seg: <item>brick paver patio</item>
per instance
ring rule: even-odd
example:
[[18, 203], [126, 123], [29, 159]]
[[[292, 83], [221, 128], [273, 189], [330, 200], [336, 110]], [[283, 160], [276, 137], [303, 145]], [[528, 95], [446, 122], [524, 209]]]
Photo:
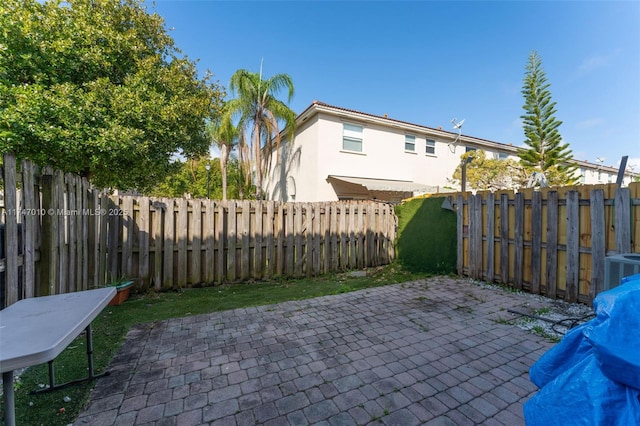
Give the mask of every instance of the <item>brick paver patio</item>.
[[134, 327], [110, 367], [111, 375], [98, 381], [87, 406], [75, 424], [106, 425], [297, 425], [314, 424], [337, 425], [379, 424], [396, 425], [524, 425], [522, 405], [537, 388], [528, 380], [528, 369], [552, 344], [540, 337], [495, 320], [511, 317], [506, 310], [512, 308], [531, 308], [531, 303], [543, 304], [521, 295], [479, 286], [462, 279], [439, 277], [431, 279], [300, 301], [174, 319]]

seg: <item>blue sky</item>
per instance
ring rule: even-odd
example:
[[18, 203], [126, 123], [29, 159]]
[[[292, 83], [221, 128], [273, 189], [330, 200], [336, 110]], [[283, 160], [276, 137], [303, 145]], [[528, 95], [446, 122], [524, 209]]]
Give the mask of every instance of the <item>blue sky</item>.
[[622, 155], [628, 155], [640, 172], [640, 2], [543, 1], [449, 2], [423, 1], [281, 1], [159, 1], [147, 7], [164, 18], [178, 47], [191, 59], [199, 59], [200, 71], [211, 70], [219, 82], [226, 87], [233, 72], [241, 68], [258, 71], [262, 59], [264, 76], [287, 72], [292, 77], [296, 91], [290, 107], [299, 114], [316, 99], [337, 106], [430, 126], [451, 130], [451, 118], [464, 119], [463, 134], [519, 146], [524, 139], [520, 118], [523, 112], [521, 90], [528, 54], [535, 49], [541, 56], [557, 109], [556, 117], [564, 122], [559, 130], [577, 159], [595, 162], [598, 157], [605, 158], [604, 164], [617, 166]]

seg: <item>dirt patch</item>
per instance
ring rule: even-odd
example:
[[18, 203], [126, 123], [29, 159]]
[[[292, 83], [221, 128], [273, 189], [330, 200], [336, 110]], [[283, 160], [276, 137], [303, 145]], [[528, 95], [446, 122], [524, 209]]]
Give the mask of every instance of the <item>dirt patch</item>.
[[595, 313], [592, 308], [586, 305], [577, 303], [570, 303], [524, 292], [518, 290], [508, 289], [502, 286], [471, 280], [475, 284], [483, 288], [488, 288], [505, 291], [510, 291], [526, 298], [529, 303], [521, 304], [503, 313], [498, 321], [504, 323], [511, 324], [518, 327], [554, 341], [559, 341], [569, 329], [584, 323], [595, 317]]

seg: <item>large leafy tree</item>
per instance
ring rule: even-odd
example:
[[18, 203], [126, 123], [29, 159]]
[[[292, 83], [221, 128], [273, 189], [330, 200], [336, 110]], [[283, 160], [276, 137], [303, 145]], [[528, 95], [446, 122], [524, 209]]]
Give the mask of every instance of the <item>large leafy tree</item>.
[[466, 161], [466, 176], [469, 189], [481, 191], [487, 190], [492, 191], [522, 187], [526, 181], [524, 168], [518, 162], [511, 159], [501, 159], [490, 156], [488, 157], [485, 151], [481, 150], [475, 150], [467, 152], [461, 156], [461, 163], [456, 169], [453, 174], [453, 180], [457, 183], [461, 181], [462, 173], [462, 164]]
[[[286, 89], [288, 93], [287, 104], [293, 98], [294, 88], [291, 77], [286, 74], [277, 74], [267, 79], [262, 79], [262, 73], [256, 73], [241, 69], [233, 74], [230, 84], [230, 89], [238, 96], [228, 102], [229, 112], [239, 119], [238, 127], [248, 132], [250, 166], [247, 169], [254, 174], [257, 199], [261, 200], [263, 196], [262, 186], [264, 173], [266, 172], [273, 147], [278, 150], [281, 140], [280, 132], [284, 130], [288, 139], [292, 140], [295, 124], [295, 113], [283, 102], [277, 99], [277, 95], [282, 89]], [[284, 129], [280, 128], [280, 122], [284, 125]]]
[[[210, 160], [203, 157], [197, 159], [190, 159], [174, 163], [172, 173], [147, 193], [153, 196], [164, 197], [182, 197], [186, 195], [195, 198], [223, 199], [223, 188], [220, 184], [222, 176], [221, 160], [217, 158]], [[245, 186], [241, 168], [237, 158], [231, 156], [227, 164], [227, 172], [229, 179], [229, 184], [227, 190], [229, 197], [233, 199], [243, 199], [243, 194], [252, 192], [252, 188]]]
[[87, 176], [98, 186], [145, 189], [154, 185], [172, 170], [171, 165], [181, 156], [189, 158], [208, 152], [209, 140], [205, 127], [206, 121], [217, 115], [224, 96], [223, 90], [208, 77], [199, 78], [194, 62], [182, 55], [166, 31], [161, 17], [147, 12], [140, 0], [50, 0], [43, 3], [35, 0], [5, 0], [0, 6], [0, 151], [14, 151], [17, 156]]
[[563, 143], [559, 130], [562, 121], [556, 119], [556, 103], [552, 101], [550, 87], [543, 69], [541, 59], [536, 51], [532, 51], [529, 56], [522, 91], [525, 101], [523, 108], [525, 112], [522, 116], [526, 148], [520, 149], [518, 153], [522, 163], [527, 169], [529, 173], [540, 172], [545, 174], [549, 183], [558, 185], [575, 183], [574, 173], [577, 167], [574, 163], [572, 153], [568, 143]]

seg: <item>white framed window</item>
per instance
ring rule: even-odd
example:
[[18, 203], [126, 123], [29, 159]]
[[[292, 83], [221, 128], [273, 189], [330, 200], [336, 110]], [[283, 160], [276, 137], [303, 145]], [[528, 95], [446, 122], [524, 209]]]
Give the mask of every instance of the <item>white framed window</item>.
[[426, 154], [431, 155], [435, 155], [436, 151], [436, 141], [431, 139], [426, 139]]
[[465, 152], [476, 151], [477, 149], [478, 148], [471, 147], [467, 147], [469, 146], [465, 147]]
[[503, 160], [507, 160], [508, 158], [508, 153], [500, 152], [498, 154], [498, 159]]
[[586, 175], [586, 170], [584, 168], [580, 168], [580, 183], [584, 184], [585, 183]]
[[343, 142], [342, 149], [348, 151], [363, 152], [363, 127], [361, 126], [343, 123]]
[[405, 151], [415, 152], [415, 136], [411, 135], [405, 135]]

